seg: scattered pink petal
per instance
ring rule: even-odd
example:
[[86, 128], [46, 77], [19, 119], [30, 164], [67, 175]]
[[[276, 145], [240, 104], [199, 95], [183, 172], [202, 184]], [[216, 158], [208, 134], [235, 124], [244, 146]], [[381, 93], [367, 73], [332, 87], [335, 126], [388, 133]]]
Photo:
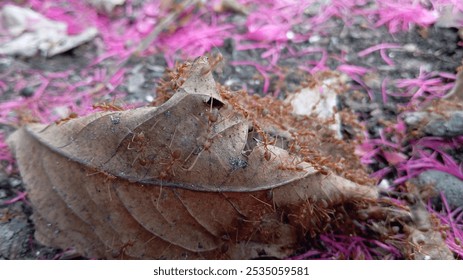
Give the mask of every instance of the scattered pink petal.
[[394, 64], [394, 62], [390, 59], [385, 50], [386, 49], [381, 49], [380, 52], [381, 57], [389, 66], [393, 66]]
[[400, 163], [402, 163], [408, 160], [408, 157], [404, 154], [399, 152], [395, 152], [383, 151], [382, 154], [385, 159], [388, 163], [392, 165], [396, 165]]
[[348, 75], [350, 76], [355, 75], [362, 76], [366, 74], [367, 73], [372, 71], [372, 69], [367, 68], [359, 66], [346, 64], [342, 64], [337, 67], [337, 70], [343, 72]]
[[377, 27], [384, 25], [387, 25], [390, 33], [396, 33], [400, 31], [408, 31], [413, 23], [414, 24], [424, 27], [426, 27], [432, 24], [437, 20], [438, 16], [437, 12], [433, 10], [428, 10], [422, 6], [420, 2], [412, 2], [395, 0], [391, 0], [385, 1], [378, 2], [379, 7], [377, 12], [379, 19], [376, 23]]
[[13, 198], [5, 201], [4, 200], [3, 205], [9, 205], [15, 203], [19, 201], [22, 201], [28, 204], [29, 202], [26, 200], [27, 192], [18, 192], [16, 197]]

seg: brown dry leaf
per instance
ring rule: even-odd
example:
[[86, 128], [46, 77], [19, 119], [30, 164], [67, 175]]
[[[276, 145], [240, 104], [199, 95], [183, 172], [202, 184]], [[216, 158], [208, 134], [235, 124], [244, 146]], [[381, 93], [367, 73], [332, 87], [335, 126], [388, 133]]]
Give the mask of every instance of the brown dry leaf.
[[355, 220], [365, 215], [372, 206], [379, 205], [378, 191], [374, 188], [357, 184], [334, 173], [356, 177], [357, 182], [365, 181], [366, 175], [353, 157], [352, 149], [343, 147], [338, 140], [330, 140], [330, 132], [309, 118], [294, 118], [283, 103], [269, 99], [245, 96], [241, 93], [231, 93], [215, 84], [206, 58], [202, 57], [183, 67], [183, 73], [169, 84], [177, 91], [168, 101], [158, 107], [148, 107], [125, 111], [101, 112], [51, 125], [32, 124], [20, 129], [10, 137], [9, 142], [14, 151], [34, 209], [33, 219], [36, 226], [36, 238], [44, 244], [64, 248], [74, 247], [83, 256], [96, 258], [173, 259], [245, 259], [269, 256], [280, 258], [286, 257], [302, 249], [307, 239], [325, 231], [336, 230], [355, 233]]

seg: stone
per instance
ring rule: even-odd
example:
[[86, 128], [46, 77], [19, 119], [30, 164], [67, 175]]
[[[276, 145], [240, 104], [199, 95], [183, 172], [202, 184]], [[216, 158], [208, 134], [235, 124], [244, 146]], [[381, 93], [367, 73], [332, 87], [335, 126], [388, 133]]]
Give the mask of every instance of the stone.
[[420, 188], [423, 188], [430, 185], [434, 186], [436, 193], [435, 198], [439, 197], [441, 192], [442, 192], [451, 208], [463, 207], [463, 181], [456, 177], [450, 174], [443, 172], [435, 170], [429, 170], [420, 174], [415, 181]]

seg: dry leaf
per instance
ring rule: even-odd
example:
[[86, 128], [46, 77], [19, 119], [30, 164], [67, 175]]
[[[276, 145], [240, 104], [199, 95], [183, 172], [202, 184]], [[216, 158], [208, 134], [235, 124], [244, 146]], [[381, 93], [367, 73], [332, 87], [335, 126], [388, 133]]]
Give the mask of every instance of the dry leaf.
[[[396, 213], [409, 217], [409, 211], [391, 211], [379, 205], [378, 191], [374, 188], [357, 184], [338, 175], [356, 177], [358, 183], [366, 174], [352, 168], [357, 164], [352, 154], [336, 140], [313, 119], [295, 117], [278, 101], [229, 92], [215, 85], [207, 58], [201, 57], [182, 68], [182, 72], [170, 85], [176, 93], [162, 105], [131, 110], [103, 112], [50, 125], [32, 124], [20, 129], [10, 137], [9, 142], [15, 152], [34, 210], [33, 218], [36, 228], [36, 238], [44, 244], [64, 248], [73, 247], [83, 256], [96, 258], [175, 259], [245, 259], [269, 256], [280, 258], [286, 257], [302, 249], [307, 239], [325, 231], [336, 230], [355, 233], [355, 220], [371, 216], [372, 207], [380, 208], [383, 214]], [[388, 226], [383, 220], [375, 223]]]

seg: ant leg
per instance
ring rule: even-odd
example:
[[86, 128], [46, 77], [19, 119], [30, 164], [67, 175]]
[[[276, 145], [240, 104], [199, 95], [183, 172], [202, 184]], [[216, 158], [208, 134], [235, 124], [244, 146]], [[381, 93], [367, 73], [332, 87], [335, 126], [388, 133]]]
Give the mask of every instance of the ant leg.
[[148, 132], [154, 129], [160, 121], [160, 119], [156, 121], [147, 131]]
[[[203, 151], [205, 150], [203, 148], [198, 154], [189, 168], [186, 168], [182, 167], [183, 169], [187, 171], [191, 171], [194, 167]], [[193, 153], [193, 151], [187, 159], [186, 159], [184, 163], [186, 163], [186, 162], [190, 157]]]
[[133, 143], [136, 135], [134, 132], [130, 131], [129, 134], [130, 132], [133, 136], [131, 140], [127, 146], [127, 150], [133, 150], [136, 148], [132, 148], [131, 149], [130, 144]]
[[172, 147], [173, 140], [174, 140], [177, 129], [177, 125], [174, 130], [174, 132], [172, 136], [171, 140], [168, 147], [170, 151], [171, 145]]
[[139, 159], [140, 155], [141, 154], [137, 154], [137, 156], [136, 156], [131, 164], [132, 168], [134, 166], [135, 162]]

